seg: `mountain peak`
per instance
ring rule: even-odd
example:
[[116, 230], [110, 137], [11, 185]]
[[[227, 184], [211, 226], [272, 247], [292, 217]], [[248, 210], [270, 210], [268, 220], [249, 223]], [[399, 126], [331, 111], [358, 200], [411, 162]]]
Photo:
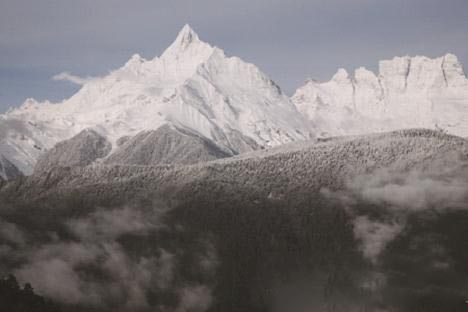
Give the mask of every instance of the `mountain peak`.
[[177, 37], [176, 41], [178, 40], [181, 42], [187, 42], [189, 43], [195, 40], [197, 40], [199, 39], [197, 34], [192, 28], [189, 24], [185, 24], [184, 26], [179, 33], [178, 37]]
[[329, 136], [352, 135], [401, 129], [414, 128], [442, 129], [448, 133], [464, 137], [468, 137], [468, 129], [466, 121], [468, 117], [467, 102], [468, 104], [468, 80], [465, 74], [461, 63], [455, 55], [449, 53], [444, 56], [433, 58], [422, 56], [405, 56], [379, 61], [379, 70], [377, 74], [362, 67], [355, 70], [353, 77], [341, 68], [330, 81], [316, 84], [309, 83], [298, 89], [292, 99], [299, 111], [306, 115], [319, 134], [323, 133]]
[[349, 74], [346, 69], [342, 68], [341, 67], [333, 77], [332, 80], [336, 82], [347, 82], [350, 80], [349, 75]]
[[190, 26], [191, 25], [186, 24], [179, 33], [176, 39], [166, 51], [164, 54], [178, 54], [185, 51], [190, 47], [194, 45], [199, 45], [197, 44], [202, 43], [199, 38], [197, 34]]
[[127, 68], [132, 67], [134, 67], [139, 65], [144, 62], [145, 62], [145, 59], [138, 54], [134, 54], [127, 62], [127, 63], [123, 66]]
[[164, 52], [158, 60], [164, 63], [162, 69], [166, 81], [179, 82], [183, 82], [188, 78], [193, 76], [199, 66], [208, 60], [215, 50], [211, 45], [200, 40], [198, 36], [195, 32], [189, 25], [185, 25], [179, 33], [175, 40]]

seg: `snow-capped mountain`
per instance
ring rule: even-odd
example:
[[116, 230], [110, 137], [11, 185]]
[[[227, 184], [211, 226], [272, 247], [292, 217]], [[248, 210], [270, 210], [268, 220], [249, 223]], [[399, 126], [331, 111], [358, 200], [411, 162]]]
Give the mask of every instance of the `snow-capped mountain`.
[[310, 119], [318, 135], [338, 135], [361, 134], [416, 127], [436, 129], [442, 129], [452, 134], [468, 137], [468, 80], [459, 61], [455, 55], [449, 54], [439, 58], [431, 59], [423, 56], [411, 57], [397, 57], [393, 59], [380, 62], [378, 75], [364, 68], [357, 69], [352, 77], [345, 70], [341, 68], [330, 81], [321, 83], [313, 80], [308, 81], [306, 85], [297, 90], [292, 99], [299, 110]]
[[[197, 154], [203, 159], [224, 157], [313, 137], [373, 133], [409, 128], [423, 128], [442, 129], [452, 134], [468, 137], [468, 80], [456, 56], [449, 54], [437, 59], [422, 57], [400, 57], [381, 62], [378, 76], [363, 68], [357, 69], [352, 77], [343, 68], [328, 82], [321, 83], [311, 80], [289, 99], [278, 86], [254, 65], [247, 63], [236, 57], [227, 57], [222, 50], [200, 40], [197, 34], [187, 25], [183, 28], [174, 42], [161, 56], [150, 60], [135, 55], [122, 67], [103, 77], [90, 79], [76, 94], [60, 103], [38, 102], [30, 98], [20, 107], [0, 116], [0, 156], [4, 166], [27, 175], [31, 174], [39, 158], [48, 152], [43, 161], [45, 169], [54, 164], [52, 159], [60, 159], [60, 163], [67, 164], [66, 160], [82, 163], [82, 159], [96, 161], [95, 157], [117, 160], [133, 159], [139, 165], [141, 156], [152, 164], [164, 163], [181, 150], [187, 154], [175, 157], [183, 163], [194, 163]], [[80, 138], [79, 133], [94, 133], [110, 146], [110, 151], [102, 154], [88, 150], [95, 142], [87, 136]], [[148, 146], [147, 142], [164, 142], [160, 149]], [[134, 155], [133, 146], [137, 146], [148, 155]], [[67, 144], [53, 150], [56, 144], [67, 140]], [[194, 148], [191, 152], [184, 146], [188, 144]], [[127, 140], [132, 144], [120, 145]], [[154, 132], [164, 126], [164, 131]], [[82, 132], [89, 129], [93, 132]]]
[[90, 80], [71, 98], [60, 103], [40, 103], [29, 99], [20, 107], [0, 116], [0, 153], [24, 173], [31, 174], [39, 156], [59, 142], [71, 138], [86, 129], [91, 128], [109, 141], [115, 150], [117, 140], [123, 137], [132, 137], [143, 131], [155, 130], [164, 125], [169, 124], [211, 141], [231, 155], [263, 147], [273, 146], [297, 140], [305, 139], [311, 136], [309, 123], [277, 85], [255, 66], [235, 57], [227, 57], [223, 51], [200, 40], [197, 34], [187, 25], [182, 30], [172, 45], [160, 56], [148, 61], [136, 54], [122, 67], [103, 77]]

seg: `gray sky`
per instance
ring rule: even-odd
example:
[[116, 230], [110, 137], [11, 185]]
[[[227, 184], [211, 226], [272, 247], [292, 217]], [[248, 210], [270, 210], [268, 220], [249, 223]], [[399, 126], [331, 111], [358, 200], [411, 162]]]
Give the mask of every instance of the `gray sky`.
[[27, 98], [60, 100], [73, 94], [79, 87], [67, 81], [54, 81], [50, 78], [64, 70], [80, 76], [99, 76], [123, 65], [132, 54], [138, 53], [147, 58], [159, 55], [172, 41], [185, 23], [189, 23], [204, 40], [225, 50], [228, 55], [235, 55], [256, 64], [290, 94], [309, 77], [327, 81], [340, 66], [350, 70], [363, 65], [376, 71], [378, 60], [406, 54], [415, 55], [439, 56], [449, 52], [455, 53], [464, 64], [468, 64], [468, 0], [210, 0], [0, 0], [0, 112], [19, 104]]

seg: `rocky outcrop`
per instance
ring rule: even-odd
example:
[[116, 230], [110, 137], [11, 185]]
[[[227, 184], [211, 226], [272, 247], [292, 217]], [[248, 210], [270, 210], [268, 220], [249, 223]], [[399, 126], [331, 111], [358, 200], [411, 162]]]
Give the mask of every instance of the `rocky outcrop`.
[[11, 180], [19, 177], [23, 175], [22, 174], [20, 170], [15, 166], [6, 158], [2, 155], [0, 153], [0, 181], [2, 181]]

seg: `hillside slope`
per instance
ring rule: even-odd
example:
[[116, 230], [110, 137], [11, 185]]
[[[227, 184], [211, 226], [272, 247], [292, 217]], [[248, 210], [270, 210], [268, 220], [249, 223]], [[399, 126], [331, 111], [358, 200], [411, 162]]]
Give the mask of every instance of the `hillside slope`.
[[324, 188], [335, 190], [343, 188], [351, 177], [384, 168], [400, 171], [423, 166], [441, 158], [457, 155], [462, 159], [468, 156], [468, 140], [434, 131], [413, 129], [365, 136], [335, 138], [320, 142], [312, 141], [250, 153], [226, 159], [190, 166], [114, 166], [96, 165], [85, 167], [58, 167], [45, 174], [38, 174], [6, 185], [0, 192], [5, 200], [15, 200], [16, 196], [32, 198], [49, 193], [82, 193], [88, 196], [102, 196], [102, 201], [112, 201], [129, 196], [136, 197], [140, 194], [171, 192], [176, 198], [178, 193], [205, 192], [209, 189], [212, 196], [216, 190], [227, 189], [235, 193], [237, 188], [250, 188], [256, 195], [265, 198], [269, 196], [282, 198], [291, 194], [299, 194], [303, 192], [318, 192]]
[[56, 166], [78, 166], [80, 167], [89, 165], [98, 159], [103, 158], [108, 155], [112, 148], [110, 143], [101, 135], [95, 131], [88, 129], [82, 131], [72, 138], [58, 143], [56, 146], [39, 157], [38, 161], [35, 167], [35, 172], [44, 173]]
[[204, 162], [232, 156], [232, 151], [221, 150], [218, 146], [205, 138], [188, 133], [166, 125], [156, 130], [139, 133], [134, 137], [128, 139], [111, 155], [103, 162], [108, 165], [129, 165], [152, 166], [168, 164], [177, 164], [186, 165], [200, 162]]
[[0, 256], [0, 270], [13, 272], [22, 280], [32, 282], [38, 291], [60, 303], [87, 311], [105, 312], [156, 311], [275, 311], [284, 312], [311, 311], [352, 312], [371, 311], [426, 312], [465, 311], [466, 280], [468, 257], [466, 238], [468, 232], [468, 141], [439, 131], [413, 129], [380, 134], [304, 142], [191, 166], [119, 166], [57, 167], [46, 174], [38, 174], [12, 181], [0, 187], [0, 241], [3, 247]]

